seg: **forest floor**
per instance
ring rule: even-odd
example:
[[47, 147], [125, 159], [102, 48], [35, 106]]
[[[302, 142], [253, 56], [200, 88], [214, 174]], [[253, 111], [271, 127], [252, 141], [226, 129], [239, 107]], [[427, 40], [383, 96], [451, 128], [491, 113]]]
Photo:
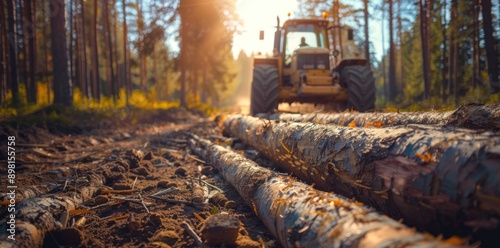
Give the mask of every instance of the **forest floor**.
[[[462, 168], [458, 163], [483, 165], [482, 170], [489, 170], [491, 179], [478, 178], [470, 192], [480, 192], [462, 200], [474, 201], [468, 210], [459, 213], [469, 213], [465, 228], [457, 223], [460, 238], [455, 238], [455, 228], [446, 233], [446, 227], [456, 227], [443, 220], [444, 230], [431, 232], [437, 240], [461, 245], [466, 243], [498, 248], [497, 234], [500, 230], [498, 219], [500, 193], [498, 193], [500, 128], [500, 105], [467, 104], [452, 112], [390, 113], [360, 113], [347, 111], [339, 114], [280, 114], [267, 116], [272, 119], [220, 115], [212, 119], [200, 112], [177, 109], [161, 110], [148, 110], [129, 108], [110, 111], [87, 111], [50, 106], [25, 116], [0, 121], [0, 190], [0, 247], [209, 247], [211, 235], [217, 239], [232, 239], [224, 243], [226, 247], [281, 247], [277, 240], [256, 215], [261, 213], [253, 202], [245, 202], [231, 185], [222, 178], [232, 171], [222, 166], [220, 171], [195, 153], [204, 157], [190, 141], [205, 139], [212, 143], [230, 148], [238, 154], [244, 156], [284, 177], [288, 175], [265, 157], [262, 148], [272, 147], [272, 141], [258, 141], [264, 137], [281, 137], [269, 158], [278, 163], [282, 151], [284, 159], [300, 145], [294, 141], [320, 141], [313, 131], [310, 138], [291, 134], [296, 131], [309, 130], [313, 126], [326, 135], [323, 124], [335, 123], [334, 128], [326, 142], [346, 143], [352, 149], [366, 145], [377, 148], [379, 144], [361, 140], [372, 134], [381, 134], [382, 139], [397, 142], [408, 139], [411, 154], [400, 155], [415, 161], [412, 171], [430, 167], [439, 169], [440, 152], [456, 148], [452, 145], [458, 142], [464, 150], [457, 153], [472, 156], [455, 161], [455, 168]], [[333, 176], [344, 175], [342, 185], [351, 189], [364, 188], [355, 192], [384, 192], [376, 189], [378, 181], [374, 180], [370, 186], [361, 185], [359, 180], [348, 180], [342, 172], [333, 170], [331, 182], [337, 182]], [[439, 209], [425, 198], [425, 208], [415, 205], [419, 209]], [[354, 164], [363, 164], [354, 156], [343, 158]], [[406, 195], [402, 199], [419, 199], [428, 195]], [[413, 189], [405, 192], [418, 192], [414, 183], [404, 186]], [[345, 195], [350, 203], [357, 195]], [[428, 144], [422, 147], [412, 143], [419, 141]], [[287, 129], [287, 125], [299, 128], [293, 132]], [[300, 177], [300, 171], [292, 171], [293, 177]], [[447, 135], [443, 143], [439, 139], [439, 135]], [[436, 206], [441, 206], [441, 198], [436, 198]], [[308, 184], [318, 189], [321, 183]], [[409, 221], [400, 217], [390, 216], [397, 220]], [[296, 230], [300, 234], [308, 229], [300, 228]], [[286, 229], [289, 235], [295, 235], [292, 229]], [[16, 229], [15, 237], [8, 227]], [[447, 144], [451, 147], [432, 147]], [[402, 174], [398, 172], [397, 177], [402, 180]], [[16, 238], [13, 246], [10, 237]], [[344, 136], [334, 136], [342, 131]], [[222, 160], [228, 157], [221, 156], [216, 158]], [[393, 130], [401, 130], [391, 136]], [[314, 211], [319, 216], [325, 213]], [[314, 163], [309, 163], [306, 170]]]
[[[2, 123], [0, 131], [1, 149], [6, 152], [8, 136], [15, 136], [15, 182], [18, 202], [24, 199], [49, 194], [65, 195], [77, 191], [85, 182], [85, 173], [100, 168], [106, 168], [103, 173], [106, 177], [105, 184], [99, 186], [99, 193], [86, 198], [75, 210], [64, 213], [59, 209], [46, 209], [52, 212], [59, 228], [46, 233], [43, 242], [44, 247], [195, 247], [195, 241], [181, 224], [186, 221], [198, 235], [204, 219], [216, 213], [226, 213], [239, 219], [242, 224], [237, 245], [243, 247], [277, 246], [276, 241], [232, 187], [224, 181], [215, 169], [189, 152], [185, 132], [191, 133], [207, 139], [221, 137], [221, 131], [212, 120], [201, 115], [179, 110], [172, 109], [165, 111], [158, 111], [151, 115], [143, 115], [131, 121], [116, 116], [94, 119], [89, 116], [81, 116], [76, 125], [62, 126], [56, 123], [30, 124], [16, 122]], [[211, 199], [200, 204], [193, 204], [193, 186], [203, 185]], [[7, 168], [2, 166], [0, 174], [6, 177], [0, 181], [0, 188], [7, 189]], [[3, 205], [0, 209], [0, 219], [4, 220], [10, 214]], [[10, 202], [2, 189], [0, 197], [4, 206]], [[1, 152], [0, 159], [3, 165], [7, 160], [7, 153]], [[164, 191], [155, 198], [150, 195]], [[127, 169], [115, 165], [125, 164]], [[65, 213], [69, 218], [62, 220]]]

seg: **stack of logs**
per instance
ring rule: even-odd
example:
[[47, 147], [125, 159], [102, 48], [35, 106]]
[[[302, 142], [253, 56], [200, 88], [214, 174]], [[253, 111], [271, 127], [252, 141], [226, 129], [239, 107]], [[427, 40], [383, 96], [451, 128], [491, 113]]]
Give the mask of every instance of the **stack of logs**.
[[[235, 136], [256, 149], [278, 165], [283, 170], [318, 189], [355, 199], [409, 225], [433, 234], [456, 235], [480, 240], [483, 245], [499, 244], [495, 237], [500, 231], [498, 223], [500, 216], [500, 133], [500, 106], [468, 104], [453, 112], [371, 114], [347, 113], [325, 115], [305, 115], [275, 114], [266, 119], [238, 115], [226, 116], [219, 121], [226, 135]], [[259, 211], [259, 216], [275, 216], [262, 218], [267, 226], [277, 225], [273, 232], [283, 244], [295, 241], [305, 229], [315, 228], [332, 234], [334, 227], [325, 223], [343, 224], [337, 218], [322, 220], [323, 213], [335, 215], [339, 210], [335, 206], [332, 210], [326, 207], [333, 201], [322, 193], [312, 193], [307, 189], [294, 188], [298, 183], [288, 183], [279, 179], [270, 172], [258, 172], [252, 165], [243, 171], [259, 174], [260, 185], [246, 197], [248, 204], [264, 207]], [[351, 213], [351, 219], [372, 214], [369, 210]], [[223, 159], [222, 163], [227, 163], [228, 158], [221, 155], [207, 155], [216, 163], [215, 158]], [[355, 233], [363, 232], [363, 226], [354, 231], [342, 226], [342, 230]], [[370, 232], [377, 232], [389, 227], [383, 225], [372, 228]], [[231, 167], [228, 177], [237, 176], [236, 169]], [[234, 187], [253, 187], [252, 181], [245, 181], [245, 185]], [[280, 214], [265, 213], [261, 211], [276, 211]], [[303, 239], [310, 239], [313, 234], [309, 234]], [[372, 236], [365, 234], [363, 240]], [[235, 184], [243, 179], [233, 180]], [[215, 154], [225, 153], [218, 150]]]

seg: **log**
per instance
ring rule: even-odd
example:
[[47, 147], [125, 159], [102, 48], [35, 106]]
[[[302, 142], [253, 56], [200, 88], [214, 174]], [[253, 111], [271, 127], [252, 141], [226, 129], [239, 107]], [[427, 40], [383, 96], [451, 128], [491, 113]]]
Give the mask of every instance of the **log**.
[[[73, 210], [86, 200], [90, 199], [102, 185], [113, 180], [113, 176], [116, 175], [115, 171], [128, 171], [131, 163], [138, 164], [138, 158], [130, 153], [126, 153], [123, 160], [114, 161], [101, 166], [98, 170], [80, 175], [80, 179], [86, 179], [85, 182], [79, 181], [78, 188], [68, 192], [63, 193], [43, 195], [23, 200], [12, 206], [15, 210], [14, 212], [8, 212], [2, 219], [0, 223], [2, 223], [0, 235], [0, 247], [42, 247], [46, 233], [60, 227], [64, 227], [64, 213]], [[12, 224], [15, 235], [9, 231]], [[11, 223], [13, 219], [15, 223]], [[14, 219], [11, 215], [14, 215]]]
[[466, 235], [474, 228], [499, 230], [497, 224], [500, 217], [500, 135], [491, 131], [483, 132], [464, 129], [410, 125], [403, 127], [371, 128], [356, 128], [306, 123], [271, 121], [252, 117], [235, 115], [226, 117], [223, 123], [224, 133], [240, 138], [244, 142], [254, 147], [285, 170], [309, 183], [314, 183], [319, 189], [336, 192], [348, 197], [353, 197], [386, 213], [396, 219], [402, 218], [407, 224], [435, 233], [457, 232]]
[[424, 124], [470, 128], [475, 129], [500, 130], [500, 105], [486, 105], [469, 103], [461, 106], [455, 111], [438, 112], [436, 111], [424, 112], [406, 112], [376, 113], [367, 113], [347, 112], [330, 114], [322, 113], [300, 114], [273, 114], [268, 117], [273, 120], [303, 122], [311, 122], [319, 124], [335, 124], [343, 126], [347, 126], [354, 122], [359, 127], [371, 127], [392, 126], [412, 124]]
[[218, 169], [223, 177], [237, 190], [247, 204], [252, 207], [255, 213], [264, 223], [269, 230], [278, 240], [283, 247], [400, 247], [404, 246], [441, 247], [447, 247], [447, 243], [430, 235], [421, 234], [399, 222], [378, 213], [374, 209], [365, 207], [344, 197], [331, 193], [319, 191], [308, 185], [260, 166], [238, 154], [206, 140], [196, 138], [189, 141], [191, 150]]

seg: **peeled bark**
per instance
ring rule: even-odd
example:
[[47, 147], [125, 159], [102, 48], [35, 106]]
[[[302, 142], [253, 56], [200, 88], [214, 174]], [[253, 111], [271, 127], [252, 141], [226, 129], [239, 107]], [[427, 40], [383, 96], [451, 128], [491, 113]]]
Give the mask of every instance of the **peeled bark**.
[[283, 247], [396, 247], [407, 246], [438, 247], [447, 246], [444, 242], [429, 235], [424, 235], [398, 222], [376, 212], [372, 208], [362, 207], [360, 203], [351, 201], [341, 196], [313, 189], [310, 185], [299, 182], [290, 177], [286, 177], [260, 166], [238, 154], [205, 140], [196, 139], [190, 141], [190, 146], [193, 151], [216, 167], [227, 181], [234, 186], [245, 201], [254, 211], [270, 231], [279, 241]]
[[462, 228], [464, 224], [470, 227], [481, 228], [486, 222], [493, 225], [500, 216], [500, 136], [494, 133], [442, 127], [428, 127], [420, 125], [409, 125], [405, 127], [371, 128], [357, 128], [290, 122], [270, 121], [251, 117], [237, 116], [229, 116], [223, 122], [224, 131], [253, 146], [285, 170], [310, 183], [314, 183], [320, 189], [331, 191], [350, 197], [355, 197], [359, 200], [379, 209], [396, 219], [403, 218], [406, 223], [437, 233], [445, 230], [456, 231]]
[[311, 114], [279, 114], [271, 115], [269, 119], [285, 121], [306, 122], [313, 122], [317, 124], [334, 124], [346, 126], [353, 122], [359, 127], [371, 127], [392, 126], [412, 124], [426, 124], [446, 126], [451, 126], [476, 129], [500, 130], [500, 105], [466, 104], [454, 111], [438, 112], [428, 112], [374, 113], [365, 113], [349, 112], [330, 114], [315, 113]]

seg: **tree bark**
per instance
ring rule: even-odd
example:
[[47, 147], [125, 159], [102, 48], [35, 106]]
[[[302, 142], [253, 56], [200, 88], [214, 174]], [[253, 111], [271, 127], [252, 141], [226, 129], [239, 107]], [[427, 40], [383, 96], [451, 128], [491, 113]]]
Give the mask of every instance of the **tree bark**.
[[398, 222], [385, 216], [379, 214], [372, 209], [364, 207], [341, 196], [313, 189], [310, 185], [299, 182], [290, 177], [282, 176], [275, 172], [260, 166], [238, 154], [205, 140], [196, 139], [190, 141], [190, 146], [193, 151], [217, 168], [225, 179], [236, 189], [248, 205], [253, 208], [255, 213], [278, 240], [283, 247], [349, 247], [406, 246], [419, 245], [433, 247], [446, 246], [443, 242], [428, 235], [422, 235]]
[[319, 189], [332, 191], [350, 197], [355, 197], [360, 201], [375, 207], [396, 219], [403, 218], [406, 223], [436, 233], [447, 231], [458, 231], [466, 225], [479, 228], [476, 223], [500, 217], [500, 177], [500, 168], [498, 160], [500, 145], [500, 135], [489, 132], [481, 133], [471, 130], [411, 125], [404, 127], [372, 128], [358, 128], [290, 122], [268, 121], [252, 117], [230, 116], [223, 121], [223, 130], [228, 134], [238, 137], [244, 142], [254, 147], [287, 171], [307, 182], [314, 183]]
[[460, 106], [456, 111], [436, 112], [428, 112], [374, 113], [363, 113], [351, 112], [328, 114], [317, 113], [309, 114], [274, 114], [269, 117], [273, 120], [303, 122], [312, 122], [318, 124], [336, 124], [342, 126], [347, 126], [354, 122], [357, 127], [372, 127], [395, 126], [413, 124], [424, 124], [431, 125], [452, 126], [464, 128], [491, 130], [500, 130], [500, 105], [486, 105], [470, 103]]
[[483, 22], [484, 43], [485, 43], [486, 56], [488, 67], [488, 75], [490, 83], [491, 90], [494, 92], [500, 92], [500, 84], [498, 74], [498, 68], [497, 53], [495, 49], [495, 39], [493, 36], [494, 33], [492, 15], [492, 5], [491, 0], [481, 0], [481, 6]]
[[52, 59], [53, 69], [53, 80], [54, 102], [56, 104], [62, 104], [68, 106], [72, 104], [71, 86], [68, 71], [68, 57], [66, 46], [65, 11], [65, 2], [52, 1], [51, 4], [51, 46], [53, 61]]

